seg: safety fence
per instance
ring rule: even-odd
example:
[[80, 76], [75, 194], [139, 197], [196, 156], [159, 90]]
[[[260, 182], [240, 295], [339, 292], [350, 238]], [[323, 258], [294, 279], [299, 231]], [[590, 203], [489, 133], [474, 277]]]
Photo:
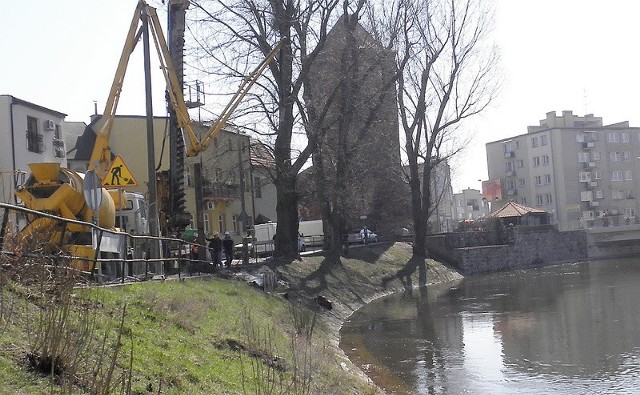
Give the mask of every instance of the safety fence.
[[[206, 251], [206, 246], [172, 237], [141, 235], [134, 235], [115, 229], [109, 229], [87, 222], [65, 218], [44, 212], [31, 210], [21, 206], [4, 203], [0, 203], [0, 213], [2, 217], [0, 232], [0, 249], [2, 254], [32, 258], [39, 258], [57, 265], [65, 261], [75, 270], [82, 272], [90, 281], [107, 282], [141, 281], [175, 275], [179, 277], [203, 273], [212, 273], [215, 269], [204, 253], [193, 256], [190, 248], [196, 244], [199, 250]], [[53, 248], [44, 248], [53, 253], [44, 253], [36, 251], [29, 251], [26, 241], [30, 235], [25, 234], [22, 226], [41, 218], [46, 218], [55, 223], [55, 232], [50, 232], [51, 238], [39, 241]], [[80, 244], [91, 249], [91, 256], [80, 256], [69, 253], [67, 247], [72, 239], [74, 244]], [[68, 230], [70, 224], [80, 225], [84, 231], [79, 235]], [[39, 231], [37, 237], [47, 233]], [[24, 241], [24, 246], [19, 246]]]

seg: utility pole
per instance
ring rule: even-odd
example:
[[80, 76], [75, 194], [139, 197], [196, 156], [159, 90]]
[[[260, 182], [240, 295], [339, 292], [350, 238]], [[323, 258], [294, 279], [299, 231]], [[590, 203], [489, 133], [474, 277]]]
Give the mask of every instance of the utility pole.
[[[151, 236], [159, 236], [158, 222], [156, 177], [155, 170], [155, 155], [153, 129], [153, 114], [152, 95], [150, 71], [150, 48], [149, 37], [148, 16], [146, 12], [146, 7], [142, 12], [142, 26], [143, 38], [144, 60], [145, 88], [146, 100], [146, 115], [148, 174], [149, 216], [149, 227]], [[158, 244], [151, 241], [149, 248], [150, 258], [159, 258]]]
[[241, 204], [241, 213], [242, 231], [241, 231], [243, 247], [242, 254], [242, 264], [248, 264], [249, 257], [248, 250], [248, 244], [246, 232], [247, 230], [247, 217], [245, 199], [245, 186], [243, 165], [242, 152], [242, 141], [240, 133], [238, 128], [236, 128], [237, 141], [238, 149], [238, 160], [240, 188], [240, 194], [239, 196]]

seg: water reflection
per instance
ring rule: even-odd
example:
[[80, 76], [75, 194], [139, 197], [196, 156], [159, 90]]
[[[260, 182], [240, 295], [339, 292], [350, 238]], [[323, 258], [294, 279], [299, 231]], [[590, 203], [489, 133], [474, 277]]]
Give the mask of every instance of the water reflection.
[[640, 354], [640, 263], [632, 260], [575, 264], [469, 278], [454, 286], [438, 286], [417, 292], [385, 298], [368, 305], [354, 315], [342, 330], [342, 345], [348, 355], [390, 393], [457, 394], [603, 393], [635, 393], [640, 386], [638, 358]]

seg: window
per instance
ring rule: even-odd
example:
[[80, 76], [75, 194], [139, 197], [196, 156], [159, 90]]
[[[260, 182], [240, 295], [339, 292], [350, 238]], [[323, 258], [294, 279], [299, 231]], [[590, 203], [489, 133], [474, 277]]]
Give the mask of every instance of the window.
[[232, 217], [233, 229], [233, 233], [236, 234], [240, 234], [241, 224], [239, 215], [233, 215]]
[[579, 175], [579, 182], [590, 182], [591, 180], [591, 172], [580, 172]]
[[261, 178], [256, 176], [255, 178], [254, 176], [254, 194], [255, 198], [262, 198], [261, 187], [262, 185]]
[[515, 148], [518, 149], [520, 148], [520, 141], [515, 141]]
[[516, 188], [515, 181], [513, 180], [508, 180], [506, 184], [507, 186], [507, 190], [515, 190]]
[[604, 198], [604, 194], [602, 190], [596, 190], [595, 193], [595, 198], [598, 199], [602, 199]]
[[581, 143], [585, 142], [585, 137], [583, 133], [581, 132], [577, 132], [576, 137], [576, 142]]
[[621, 135], [621, 141], [625, 143], [628, 143], [629, 141], [629, 136], [628, 132], [622, 132]]
[[222, 232], [225, 228], [225, 220], [224, 213], [223, 215], [222, 213], [218, 215], [218, 227], [219, 232]]
[[505, 165], [506, 171], [509, 172], [514, 170], [514, 163], [512, 162], [506, 162]]
[[624, 172], [624, 176], [626, 181], [632, 181], [632, 171], [630, 170], [625, 170]]
[[190, 166], [186, 165], [184, 169], [185, 169], [185, 174], [184, 176], [186, 180], [186, 185], [189, 186], [193, 186], [193, 181], [191, 176], [190, 167]]
[[618, 162], [621, 160], [621, 156], [620, 152], [610, 152], [610, 162]]
[[542, 177], [538, 175], [534, 177], [535, 181], [535, 185], [538, 186], [542, 185]]
[[548, 137], [547, 135], [544, 135], [540, 136], [540, 145], [542, 146], [544, 146], [548, 145]]
[[616, 170], [611, 172], [611, 181], [622, 181], [622, 171], [618, 170]]
[[538, 137], [532, 137], [531, 140], [531, 147], [533, 148], [538, 146]]
[[540, 157], [534, 157], [533, 160], [533, 166], [540, 166]]
[[623, 154], [623, 160], [626, 161], [630, 161], [631, 159], [631, 153], [628, 151], [624, 151]]
[[595, 151], [591, 153], [591, 157], [593, 161], [599, 161], [601, 158], [600, 152], [599, 151]]
[[525, 187], [525, 179], [523, 178], [519, 178], [518, 181], [518, 185], [523, 187], [524, 185]]
[[620, 138], [619, 133], [615, 132], [608, 132], [607, 135], [607, 142], [610, 143], [616, 143], [620, 141]]
[[546, 174], [545, 176], [544, 174], [544, 184], [547, 185], [551, 184], [551, 176], [550, 174]]
[[552, 204], [552, 195], [550, 194], [546, 194], [545, 197], [545, 204], [549, 205]]
[[520, 168], [524, 167], [524, 163], [523, 160], [517, 160], [516, 165], [519, 169]]
[[221, 168], [216, 168], [214, 172], [214, 181], [218, 182], [222, 181], [222, 173], [223, 173]]
[[588, 162], [589, 160], [589, 153], [587, 152], [578, 152], [578, 162], [581, 163]]
[[522, 198], [521, 199], [521, 203], [523, 204], [527, 204], [527, 199], [528, 198], [524, 197]]
[[52, 138], [59, 140], [61, 140], [62, 139], [61, 128], [59, 124], [55, 124], [54, 137]]
[[625, 218], [634, 217], [635, 217], [635, 209], [633, 208], [624, 208], [623, 211]]
[[625, 195], [624, 191], [617, 190], [613, 190], [612, 193], [612, 199], [615, 200], [620, 200], [625, 199]]
[[513, 151], [511, 144], [512, 143], [505, 143], [504, 146], [504, 151], [505, 153], [509, 153]]
[[206, 234], [208, 234], [213, 233], [210, 231], [209, 216], [208, 214], [204, 214], [204, 230]]
[[542, 158], [543, 165], [548, 165], [550, 163], [550, 159], [549, 155], [543, 155]]
[[536, 204], [539, 206], [543, 205], [543, 196], [541, 195], [536, 195]]
[[28, 151], [37, 153], [41, 153], [44, 151], [43, 146], [43, 136], [38, 133], [38, 119], [36, 118], [27, 116], [27, 130], [26, 134], [27, 138], [27, 147]]
[[594, 173], [594, 179], [598, 180], [603, 178], [602, 177], [601, 171], [597, 170], [595, 170]]
[[232, 139], [228, 139], [228, 150], [231, 151], [233, 150], [233, 143]]
[[584, 202], [589, 202], [593, 200], [593, 196], [592, 191], [581, 191], [581, 201]]

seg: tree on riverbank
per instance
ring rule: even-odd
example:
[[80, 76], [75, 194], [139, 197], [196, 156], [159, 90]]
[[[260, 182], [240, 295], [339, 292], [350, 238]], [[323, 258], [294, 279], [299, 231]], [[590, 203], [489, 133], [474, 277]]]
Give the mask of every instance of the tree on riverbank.
[[428, 229], [428, 219], [438, 206], [439, 198], [431, 187], [437, 166], [461, 153], [470, 140], [461, 133], [463, 122], [484, 110], [495, 97], [498, 85], [495, 69], [498, 59], [496, 51], [485, 42], [492, 23], [491, 14], [482, 2], [474, 0], [400, 0], [395, 2], [385, 3], [379, 7], [372, 5], [367, 9], [372, 29], [383, 41], [385, 36], [396, 54], [398, 79], [398, 104], [401, 126], [405, 141], [405, 151], [408, 161], [406, 177], [410, 186], [414, 235], [413, 251], [414, 257], [422, 259], [427, 258], [426, 237]]

